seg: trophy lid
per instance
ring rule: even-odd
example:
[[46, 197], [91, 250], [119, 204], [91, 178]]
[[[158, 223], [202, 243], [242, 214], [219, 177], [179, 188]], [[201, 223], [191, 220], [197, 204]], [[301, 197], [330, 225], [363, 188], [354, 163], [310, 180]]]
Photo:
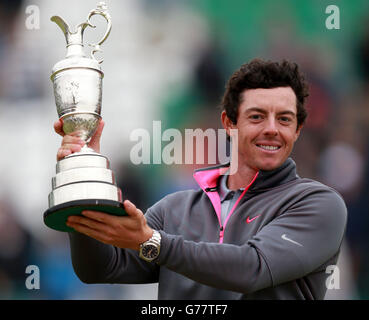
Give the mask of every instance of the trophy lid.
[[96, 60], [88, 58], [85, 56], [76, 56], [72, 57], [66, 58], [58, 62], [54, 65], [52, 69], [51, 79], [52, 81], [55, 76], [55, 75], [64, 70], [70, 69], [73, 68], [84, 68], [93, 69], [99, 72], [103, 77], [103, 73], [101, 69], [100, 64]]

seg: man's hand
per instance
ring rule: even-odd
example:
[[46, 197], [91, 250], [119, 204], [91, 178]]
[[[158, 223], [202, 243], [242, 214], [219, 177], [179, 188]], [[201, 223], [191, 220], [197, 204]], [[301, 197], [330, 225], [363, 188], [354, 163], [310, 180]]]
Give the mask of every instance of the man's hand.
[[147, 225], [145, 217], [141, 210], [137, 209], [135, 205], [126, 199], [124, 202], [124, 206], [128, 216], [115, 216], [100, 212], [94, 211], [82, 211], [83, 216], [70, 216], [67, 221], [67, 225], [77, 231], [104, 243], [113, 245], [120, 248], [128, 248], [130, 249], [139, 250], [139, 245], [151, 238], [153, 234], [153, 230]]
[[[67, 135], [63, 132], [63, 125], [61, 120], [59, 120], [54, 123], [54, 128], [55, 132], [63, 137], [61, 146], [58, 150], [57, 155], [57, 159], [58, 161], [70, 154], [75, 152], [79, 152], [84, 145], [85, 145], [85, 141], [80, 138], [78, 132]], [[91, 148], [96, 152], [100, 153], [100, 140], [103, 129], [105, 124], [103, 120], [100, 120], [98, 127], [95, 133], [90, 140], [87, 146]]]

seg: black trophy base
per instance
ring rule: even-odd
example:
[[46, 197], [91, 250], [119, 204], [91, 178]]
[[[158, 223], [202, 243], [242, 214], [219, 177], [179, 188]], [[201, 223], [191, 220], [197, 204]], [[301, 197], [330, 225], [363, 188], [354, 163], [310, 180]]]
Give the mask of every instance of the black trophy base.
[[87, 199], [83, 200], [79, 200], [71, 201], [61, 204], [55, 206], [50, 208], [44, 212], [44, 222], [48, 227], [58, 231], [67, 232], [75, 232], [75, 230], [67, 226], [66, 223], [68, 217], [74, 215], [78, 215], [82, 216], [81, 212], [85, 210], [98, 211], [106, 213], [117, 216], [124, 216], [128, 214], [125, 211], [123, 203], [118, 201], [99, 199]]

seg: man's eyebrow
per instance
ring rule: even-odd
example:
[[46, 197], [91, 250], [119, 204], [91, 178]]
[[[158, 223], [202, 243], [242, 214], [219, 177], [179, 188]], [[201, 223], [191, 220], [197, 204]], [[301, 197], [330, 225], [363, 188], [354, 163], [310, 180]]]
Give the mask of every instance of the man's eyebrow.
[[[257, 107], [251, 107], [247, 109], [246, 108], [245, 113], [254, 112], [259, 112], [265, 114], [267, 113], [267, 111], [261, 108]], [[290, 114], [292, 116], [296, 116], [296, 113], [292, 111], [288, 110], [284, 110], [277, 113], [277, 115], [285, 115]]]
[[285, 111], [278, 112], [277, 115], [286, 115], [288, 114], [292, 116], [296, 117], [296, 113], [289, 110], [285, 110]]
[[266, 114], [267, 113], [264, 109], [256, 107], [251, 107], [247, 109], [246, 108], [245, 113], [254, 112], [258, 112]]

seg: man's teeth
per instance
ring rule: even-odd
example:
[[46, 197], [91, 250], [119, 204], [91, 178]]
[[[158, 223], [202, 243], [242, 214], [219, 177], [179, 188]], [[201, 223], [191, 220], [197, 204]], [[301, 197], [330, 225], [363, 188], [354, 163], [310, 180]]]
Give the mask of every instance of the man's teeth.
[[279, 149], [281, 147], [275, 146], [261, 145], [257, 145], [260, 147], [267, 150], [273, 150], [271, 151]]

